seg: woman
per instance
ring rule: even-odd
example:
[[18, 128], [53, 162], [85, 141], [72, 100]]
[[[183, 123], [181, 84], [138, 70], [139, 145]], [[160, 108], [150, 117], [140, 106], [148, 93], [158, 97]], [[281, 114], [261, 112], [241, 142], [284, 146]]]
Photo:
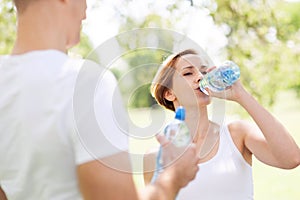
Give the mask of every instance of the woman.
[[[196, 145], [197, 151], [200, 158], [199, 164], [200, 169], [195, 179], [185, 188], [181, 190], [177, 199], [186, 199], [190, 200], [197, 199], [223, 199], [234, 200], [253, 199], [252, 160], [253, 155], [259, 160], [265, 164], [279, 168], [290, 169], [297, 167], [300, 162], [300, 152], [299, 148], [289, 133], [279, 121], [278, 121], [251, 96], [244, 88], [239, 80], [226, 90], [220, 93], [216, 93], [206, 89], [210, 95], [205, 94], [199, 90], [199, 82], [207, 72], [211, 71], [215, 67], [210, 67], [208, 60], [204, 57], [193, 50], [188, 49], [175, 55], [171, 55], [161, 67], [154, 79], [151, 89], [151, 93], [159, 104], [168, 109], [173, 111], [179, 106], [184, 106], [186, 110], [186, 122], [193, 137], [193, 141]], [[211, 102], [211, 97], [215, 97], [233, 101], [241, 105], [249, 114], [256, 124], [249, 123], [244, 121], [234, 121], [228, 124], [222, 123], [219, 124], [209, 120], [207, 107]], [[153, 156], [145, 156], [144, 164], [146, 169], [150, 169], [153, 165]], [[145, 183], [149, 182], [151, 174], [145, 172]]]

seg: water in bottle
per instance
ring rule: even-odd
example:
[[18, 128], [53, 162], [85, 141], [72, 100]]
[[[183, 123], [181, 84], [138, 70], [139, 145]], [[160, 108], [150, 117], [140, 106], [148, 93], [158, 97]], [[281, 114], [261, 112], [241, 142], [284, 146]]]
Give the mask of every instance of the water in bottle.
[[215, 92], [219, 92], [224, 90], [229, 86], [230, 86], [238, 80], [240, 76], [240, 71], [239, 66], [232, 61], [225, 61], [222, 65], [213, 70], [205, 75], [199, 84], [200, 88], [201, 91], [207, 95], [209, 95], [205, 88], [209, 88], [211, 91]]
[[191, 139], [191, 138], [188, 127], [187, 126], [184, 120], [185, 120], [185, 109], [181, 106], [177, 108], [175, 114], [175, 118], [172, 122], [167, 125], [164, 131], [164, 133], [168, 139], [169, 140], [177, 147], [182, 147], [186, 146], [190, 143]]
[[[191, 141], [191, 136], [188, 128], [184, 120], [185, 120], [185, 109], [181, 106], [176, 109], [175, 118], [172, 122], [167, 125], [164, 130], [164, 134], [168, 140], [172, 142], [178, 148], [187, 146]], [[159, 173], [162, 172], [163, 168], [162, 151], [162, 147], [160, 147], [159, 150], [156, 160], [156, 170], [153, 177], [151, 182], [153, 182], [156, 180]]]

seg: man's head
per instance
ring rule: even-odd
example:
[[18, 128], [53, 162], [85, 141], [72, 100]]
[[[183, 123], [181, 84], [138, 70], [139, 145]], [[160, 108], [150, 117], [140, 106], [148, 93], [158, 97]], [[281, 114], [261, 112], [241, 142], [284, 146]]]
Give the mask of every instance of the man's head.
[[[57, 38], [56, 41], [52, 41], [52, 43], [60, 42], [60, 45], [65, 45], [65, 48], [69, 48], [73, 46], [79, 42], [79, 39], [82, 21], [86, 18], [86, 0], [13, 0], [17, 9], [18, 17], [18, 26], [21, 31], [18, 33], [30, 33], [35, 32], [35, 34], [45, 35], [45, 38], [49, 37], [49, 41], [53, 38]], [[22, 32], [22, 30], [27, 30], [27, 31]], [[62, 44], [63, 41], [66, 44]]]

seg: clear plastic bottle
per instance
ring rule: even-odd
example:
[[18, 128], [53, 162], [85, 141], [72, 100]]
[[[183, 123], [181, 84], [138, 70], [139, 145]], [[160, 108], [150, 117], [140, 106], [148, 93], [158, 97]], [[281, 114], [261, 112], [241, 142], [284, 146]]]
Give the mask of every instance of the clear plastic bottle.
[[173, 121], [167, 125], [164, 131], [165, 136], [177, 147], [182, 147], [186, 146], [190, 143], [191, 139], [191, 138], [188, 127], [187, 126], [184, 120], [185, 120], [185, 111], [184, 107], [181, 106], [177, 108], [175, 113], [175, 117]]
[[[169, 140], [178, 148], [187, 146], [191, 141], [191, 136], [188, 128], [184, 120], [185, 120], [185, 109], [181, 106], [176, 109], [175, 115], [175, 119], [165, 127], [164, 132], [164, 133], [168, 140]], [[151, 182], [155, 182], [159, 173], [163, 171], [162, 149], [160, 146], [159, 151], [156, 160], [156, 169], [153, 177]]]
[[210, 72], [206, 74], [199, 84], [200, 88], [201, 91], [207, 95], [208, 95], [207, 91], [205, 89], [207, 86], [211, 91], [215, 92], [219, 92], [224, 90], [229, 86], [230, 86], [238, 80], [240, 76], [240, 70], [238, 65], [232, 61], [225, 61], [223, 64]]

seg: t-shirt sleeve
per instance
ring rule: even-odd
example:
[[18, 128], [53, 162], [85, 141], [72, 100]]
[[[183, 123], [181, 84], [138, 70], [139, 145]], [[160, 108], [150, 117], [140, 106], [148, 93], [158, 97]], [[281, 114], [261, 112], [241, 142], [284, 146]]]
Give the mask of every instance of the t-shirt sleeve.
[[73, 138], [75, 157], [76, 162], [78, 165], [93, 160], [99, 159], [125, 151], [128, 151], [128, 116], [123, 105], [122, 99], [116, 79], [109, 70], [101, 68], [97, 65], [91, 62], [84, 63], [78, 75], [74, 92], [73, 103], [74, 119], [76, 127], [76, 131], [74, 131]]

